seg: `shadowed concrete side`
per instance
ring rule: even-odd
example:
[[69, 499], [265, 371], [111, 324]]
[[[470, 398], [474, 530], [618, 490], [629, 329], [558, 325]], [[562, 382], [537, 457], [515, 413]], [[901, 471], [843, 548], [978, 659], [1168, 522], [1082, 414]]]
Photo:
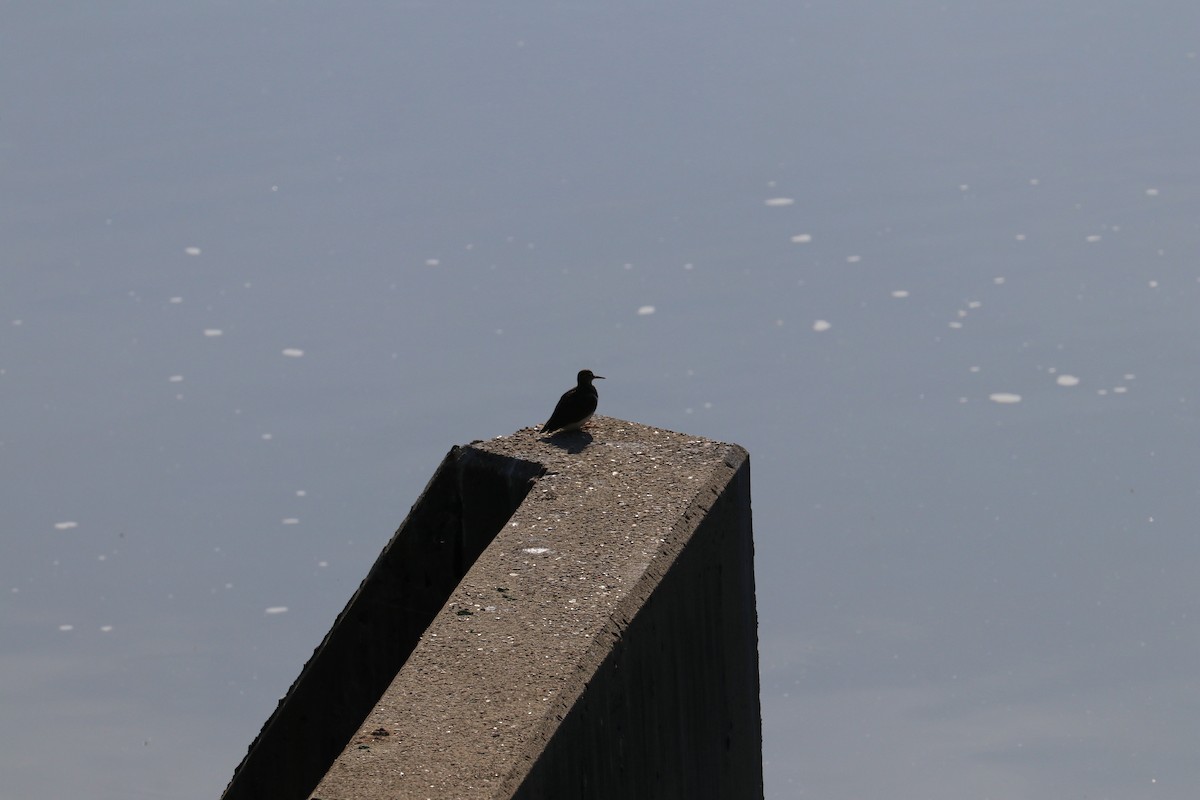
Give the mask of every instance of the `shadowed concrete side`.
[[393, 679], [311, 796], [322, 800], [432, 798], [762, 798], [761, 740], [748, 455], [741, 447], [597, 416], [584, 432], [546, 438], [530, 428], [462, 450], [542, 468], [543, 475], [449, 595]]
[[[686, 538], [686, 544], [653, 585], [643, 586], [650, 594], [634, 593], [625, 605], [633, 618], [623, 627], [620, 614], [597, 641], [608, 650], [578, 698], [524, 776], [516, 772], [508, 783], [520, 783], [511, 796], [523, 800], [546, 798], [762, 798], [761, 736], [750, 502], [749, 458], [733, 470], [726, 487], [699, 519], [684, 517], [672, 535]], [[496, 797], [511, 795], [506, 787]]]
[[303, 800], [312, 791], [390, 683], [456, 585], [519, 504], [541, 470], [538, 465], [457, 446], [447, 454], [409, 514], [251, 746], [224, 793], [225, 800]]

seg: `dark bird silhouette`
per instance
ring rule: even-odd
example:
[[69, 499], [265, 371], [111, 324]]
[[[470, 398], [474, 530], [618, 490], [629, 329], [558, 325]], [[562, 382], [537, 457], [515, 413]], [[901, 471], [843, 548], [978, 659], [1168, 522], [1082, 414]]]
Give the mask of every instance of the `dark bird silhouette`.
[[577, 376], [577, 385], [562, 395], [549, 419], [542, 428], [541, 433], [578, 430], [593, 416], [598, 404], [598, 393], [592, 382], [596, 379], [604, 379], [603, 376], [594, 375], [589, 369], [580, 370]]

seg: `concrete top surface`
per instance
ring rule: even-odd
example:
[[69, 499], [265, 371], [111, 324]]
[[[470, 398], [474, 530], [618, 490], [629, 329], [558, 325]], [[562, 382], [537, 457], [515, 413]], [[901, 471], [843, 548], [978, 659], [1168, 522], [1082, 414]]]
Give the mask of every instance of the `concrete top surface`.
[[539, 463], [546, 469], [507, 524], [462, 580], [378, 704], [311, 797], [332, 800], [351, 798], [491, 798], [511, 795], [610, 647], [657, 583], [707, 509], [748, 456], [740, 446], [596, 416], [583, 431], [546, 437], [533, 428], [467, 446], [488, 453]]

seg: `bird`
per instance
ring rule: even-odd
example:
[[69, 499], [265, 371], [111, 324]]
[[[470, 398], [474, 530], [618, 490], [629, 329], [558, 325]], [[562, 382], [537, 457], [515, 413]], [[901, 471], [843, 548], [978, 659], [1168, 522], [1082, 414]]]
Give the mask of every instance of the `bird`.
[[604, 376], [595, 375], [590, 369], [579, 370], [577, 377], [577, 385], [563, 394], [559, 400], [552, 414], [541, 430], [542, 433], [551, 432], [562, 432], [578, 430], [593, 416], [598, 404], [598, 393], [592, 382], [596, 379], [604, 379]]

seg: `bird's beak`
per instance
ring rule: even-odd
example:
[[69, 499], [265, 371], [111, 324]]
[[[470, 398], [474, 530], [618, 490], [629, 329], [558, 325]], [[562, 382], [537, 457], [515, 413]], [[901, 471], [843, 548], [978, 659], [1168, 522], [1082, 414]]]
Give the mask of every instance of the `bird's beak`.
[[593, 378], [596, 379], [605, 379], [605, 377], [603, 376], [593, 375]]

